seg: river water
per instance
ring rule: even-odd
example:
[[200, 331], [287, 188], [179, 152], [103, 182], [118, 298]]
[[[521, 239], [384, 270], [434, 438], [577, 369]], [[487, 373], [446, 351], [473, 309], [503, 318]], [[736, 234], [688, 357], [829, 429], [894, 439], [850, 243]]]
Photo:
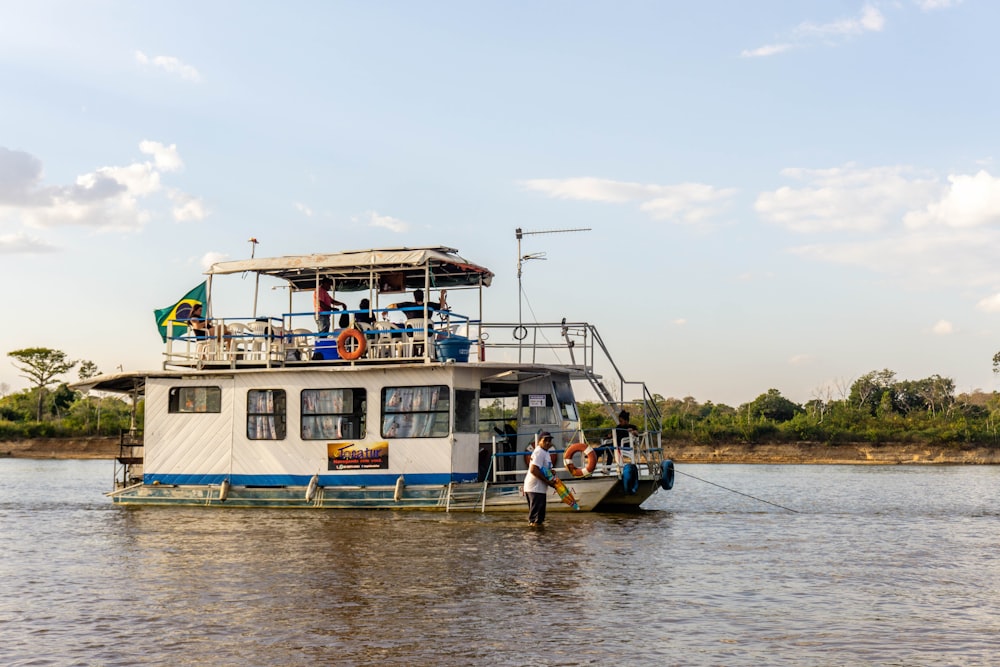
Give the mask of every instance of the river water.
[[551, 514], [545, 529], [529, 529], [525, 516], [374, 511], [317, 511], [114, 507], [101, 493], [111, 485], [112, 462], [1, 459], [0, 472], [0, 665], [996, 665], [1000, 659], [1000, 467], [712, 465], [678, 465], [675, 489], [657, 493], [638, 514]]

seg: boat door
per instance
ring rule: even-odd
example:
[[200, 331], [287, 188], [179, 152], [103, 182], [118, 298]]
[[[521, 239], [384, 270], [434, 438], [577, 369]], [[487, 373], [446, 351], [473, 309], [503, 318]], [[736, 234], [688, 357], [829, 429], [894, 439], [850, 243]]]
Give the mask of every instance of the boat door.
[[470, 481], [478, 479], [479, 475], [479, 390], [456, 388], [454, 391], [452, 455], [452, 478], [456, 481]]

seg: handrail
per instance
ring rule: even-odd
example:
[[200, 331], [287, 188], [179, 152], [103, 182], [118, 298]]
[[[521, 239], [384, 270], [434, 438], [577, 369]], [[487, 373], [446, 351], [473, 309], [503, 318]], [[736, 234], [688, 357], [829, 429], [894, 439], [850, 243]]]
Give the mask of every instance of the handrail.
[[[567, 369], [574, 377], [587, 379], [604, 406], [606, 412], [613, 420], [620, 410], [633, 406], [641, 411], [643, 425], [646, 430], [658, 432], [662, 429], [662, 416], [653, 396], [644, 382], [626, 379], [595, 326], [585, 322], [531, 323], [489, 323], [471, 319], [459, 312], [428, 309], [429, 314], [447, 314], [447, 322], [441, 323], [430, 321], [424, 326], [394, 325], [392, 336], [407, 337], [422, 333], [427, 340], [420, 354], [395, 355], [390, 358], [369, 356], [353, 360], [334, 358], [300, 359], [303, 347], [298, 341], [303, 336], [329, 340], [335, 332], [294, 333], [294, 319], [304, 317], [313, 318], [313, 311], [284, 313], [279, 317], [215, 318], [213, 323], [221, 333], [228, 324], [264, 321], [274, 326], [274, 332], [223, 333], [203, 338], [187, 335], [175, 336], [169, 322], [164, 366], [197, 367], [284, 366], [290, 364], [367, 364], [405, 361], [430, 363], [435, 360], [434, 342], [443, 335], [454, 336], [464, 329], [461, 339], [476, 347], [477, 354], [470, 355], [469, 362], [488, 361], [496, 355], [517, 355], [517, 362], [559, 366]], [[424, 310], [419, 307], [359, 309], [330, 312], [351, 314], [368, 313], [375, 314]], [[267, 345], [253, 352], [257, 359], [247, 359], [246, 348], [262, 337], [267, 339]], [[596, 368], [598, 361], [610, 370], [613, 383], [610, 390]], [[626, 398], [627, 389], [638, 389], [639, 397], [634, 399]], [[378, 335], [374, 328], [364, 330], [369, 337]]]

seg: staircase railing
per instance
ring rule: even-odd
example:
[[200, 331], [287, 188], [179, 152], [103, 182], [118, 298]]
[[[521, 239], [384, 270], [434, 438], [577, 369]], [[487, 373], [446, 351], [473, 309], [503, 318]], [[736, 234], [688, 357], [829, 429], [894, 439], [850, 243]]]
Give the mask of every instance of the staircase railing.
[[[571, 323], [564, 320], [559, 323], [483, 323], [480, 344], [484, 346], [486, 361], [497, 360], [561, 366], [569, 370], [573, 376], [587, 380], [609, 416], [614, 420], [622, 409], [638, 409], [645, 431], [658, 435], [662, 429], [662, 416], [653, 395], [643, 381], [628, 380], [611, 355], [610, 351], [595, 326], [584, 322]], [[606, 375], [601, 374], [597, 369], [598, 363]], [[625, 398], [630, 391], [636, 398]], [[605, 375], [614, 383], [609, 387]]]

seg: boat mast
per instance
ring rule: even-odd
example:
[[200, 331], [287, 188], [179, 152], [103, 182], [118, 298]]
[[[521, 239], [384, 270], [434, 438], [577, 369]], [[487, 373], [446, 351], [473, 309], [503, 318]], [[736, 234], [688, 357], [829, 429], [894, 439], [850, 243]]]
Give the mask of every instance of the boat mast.
[[518, 326], [514, 331], [514, 336], [518, 341], [518, 362], [522, 363], [522, 347], [523, 341], [527, 336], [527, 330], [523, 327], [522, 306], [522, 265], [525, 260], [546, 259], [546, 252], [530, 253], [522, 256], [521, 247], [521, 240], [524, 235], [532, 235], [588, 231], [592, 228], [580, 228], [532, 231], [524, 231], [520, 228], [516, 228], [515, 232], [517, 241], [517, 255], [518, 305]]

